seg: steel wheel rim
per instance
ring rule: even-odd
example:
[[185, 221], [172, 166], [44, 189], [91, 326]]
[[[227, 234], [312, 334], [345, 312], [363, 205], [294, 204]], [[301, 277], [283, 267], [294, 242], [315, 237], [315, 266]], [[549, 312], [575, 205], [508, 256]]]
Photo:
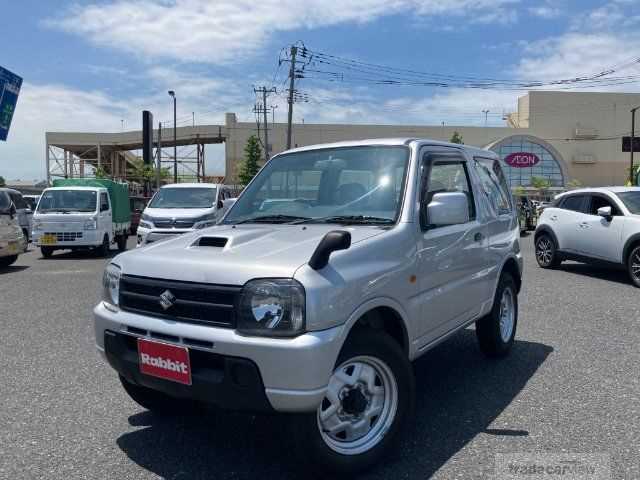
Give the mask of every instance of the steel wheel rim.
[[640, 249], [633, 251], [631, 258], [631, 273], [636, 280], [640, 280]]
[[[357, 455], [370, 450], [379, 444], [390, 428], [396, 416], [398, 405], [398, 391], [397, 382], [389, 366], [377, 358], [369, 356], [359, 356], [348, 360], [336, 368], [329, 382], [325, 396], [317, 411], [317, 422], [322, 439], [329, 448], [338, 453], [346, 455]], [[366, 406], [363, 412], [355, 413], [346, 408], [346, 400], [354, 395], [366, 398]]]
[[553, 247], [550, 240], [546, 238], [543, 238], [538, 241], [536, 251], [536, 256], [539, 262], [545, 265], [551, 264], [552, 254], [552, 249]]
[[508, 287], [503, 290], [502, 296], [500, 301], [499, 320], [501, 338], [504, 343], [509, 341], [512, 335], [514, 326], [515, 312], [514, 304], [515, 306], [513, 290]]

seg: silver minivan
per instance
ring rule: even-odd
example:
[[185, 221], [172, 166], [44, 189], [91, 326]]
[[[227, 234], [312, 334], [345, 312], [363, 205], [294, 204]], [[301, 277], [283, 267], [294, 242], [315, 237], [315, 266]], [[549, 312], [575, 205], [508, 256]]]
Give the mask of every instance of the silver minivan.
[[23, 250], [27, 251], [29, 242], [31, 239], [31, 230], [33, 215], [33, 210], [20, 192], [14, 189], [6, 188], [0, 188], [8, 194], [16, 209], [16, 219], [22, 231], [24, 239]]
[[14, 263], [24, 248], [24, 237], [21, 229], [17, 221], [16, 209], [14, 204], [6, 189], [0, 189], [0, 268], [8, 267]]
[[105, 268], [102, 300], [94, 310], [97, 348], [116, 371], [126, 392], [143, 407], [162, 413], [185, 412], [195, 400], [237, 410], [291, 413], [293, 448], [319, 468], [348, 474], [369, 467], [397, 443], [404, 426], [415, 422], [412, 409], [416, 383], [411, 362], [458, 331], [474, 323], [481, 352], [493, 357], [507, 356], [515, 340], [522, 271], [518, 221], [511, 195], [496, 153], [466, 146], [419, 139], [379, 139], [303, 147], [274, 156], [249, 184], [217, 225], [118, 255]]

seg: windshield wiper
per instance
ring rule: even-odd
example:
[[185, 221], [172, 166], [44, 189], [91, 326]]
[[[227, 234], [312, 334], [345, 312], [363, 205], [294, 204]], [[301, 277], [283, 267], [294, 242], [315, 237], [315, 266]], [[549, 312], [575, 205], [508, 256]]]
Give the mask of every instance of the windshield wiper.
[[312, 218], [293, 223], [327, 223], [350, 224], [361, 224], [384, 225], [394, 224], [392, 223], [396, 222], [392, 219], [384, 217], [361, 215], [335, 215], [333, 216]]
[[253, 217], [243, 220], [237, 222], [233, 222], [233, 224], [254, 223], [289, 223], [299, 221], [303, 221], [312, 220], [311, 218], [307, 217], [291, 215], [285, 215], [280, 214], [276, 215], [265, 215]]

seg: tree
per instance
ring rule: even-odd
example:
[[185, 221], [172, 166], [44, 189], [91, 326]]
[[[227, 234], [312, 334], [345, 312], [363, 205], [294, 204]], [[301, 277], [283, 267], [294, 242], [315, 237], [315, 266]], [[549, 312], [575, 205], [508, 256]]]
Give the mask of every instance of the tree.
[[451, 143], [462, 144], [464, 144], [462, 137], [458, 131], [454, 131], [452, 136], [450, 140]]
[[258, 172], [260, 168], [258, 163], [262, 154], [258, 139], [254, 134], [248, 138], [245, 148], [245, 160], [241, 166], [238, 178], [241, 185], [246, 186]]
[[108, 178], [108, 175], [104, 167], [100, 166], [95, 168], [95, 174], [94, 172], [95, 178], [99, 179]]
[[3, 176], [0, 176], [0, 187], [4, 187], [6, 184], [6, 182]]
[[526, 190], [524, 186], [520, 185], [517, 185], [513, 190], [513, 192], [514, 196], [518, 197], [522, 197], [526, 195]]
[[539, 191], [539, 196], [545, 197], [548, 189], [551, 185], [550, 181], [547, 178], [535, 176], [531, 176], [531, 185]]
[[[156, 167], [151, 164], [145, 164], [142, 159], [136, 159], [132, 161], [132, 169], [128, 177], [142, 184], [155, 181], [156, 175]], [[160, 175], [161, 179], [165, 179], [169, 177], [170, 173], [169, 168], [162, 167], [160, 171]]]
[[576, 189], [582, 187], [583, 185], [581, 181], [577, 179], [573, 179], [568, 182], [567, 183], [567, 187], [570, 189]]

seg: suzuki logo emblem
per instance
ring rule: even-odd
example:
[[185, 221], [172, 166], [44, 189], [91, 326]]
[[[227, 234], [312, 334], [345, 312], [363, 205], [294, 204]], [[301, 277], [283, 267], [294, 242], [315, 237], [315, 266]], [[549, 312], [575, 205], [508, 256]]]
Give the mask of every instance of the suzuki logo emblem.
[[176, 298], [171, 291], [167, 290], [161, 294], [159, 298], [159, 302], [163, 310], [167, 310], [173, 306], [176, 299]]

